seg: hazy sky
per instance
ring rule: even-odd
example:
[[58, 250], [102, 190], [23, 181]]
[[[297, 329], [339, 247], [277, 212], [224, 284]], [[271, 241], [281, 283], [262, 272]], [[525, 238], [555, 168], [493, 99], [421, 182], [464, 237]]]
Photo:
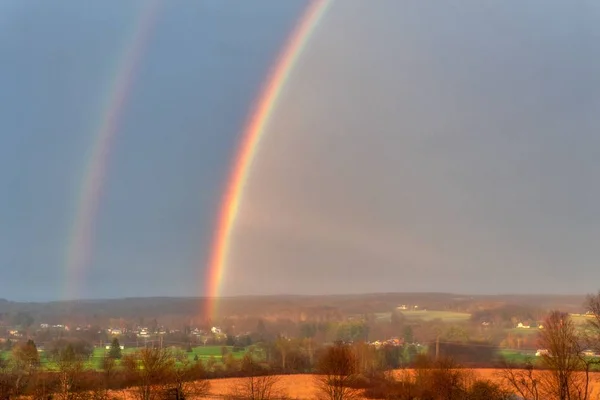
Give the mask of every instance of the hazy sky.
[[595, 182], [600, 171], [600, 54], [597, 45], [600, 35], [600, 6], [595, 2], [454, 1], [446, 2], [354, 0], [336, 2], [311, 43], [290, 84], [258, 156], [242, 214], [244, 222], [237, 229], [228, 286], [232, 291], [319, 292], [403, 291], [522, 292], [565, 292], [596, 291], [599, 282], [600, 188]]
[[[150, 295], [198, 295], [203, 288], [201, 277], [223, 184], [237, 139], [252, 101], [267, 70], [304, 6], [302, 1], [175, 1], [162, 1], [163, 5], [137, 72], [112, 150], [96, 226], [92, 260], [81, 286], [89, 297]], [[15, 299], [61, 298], [64, 288], [67, 247], [87, 159], [102, 117], [107, 96], [120, 63], [120, 54], [130, 39], [132, 29], [148, 1], [108, 0], [85, 2], [74, 0], [56, 2], [4, 0], [0, 4], [0, 297]]]
[[[452, 2], [337, 0], [321, 22], [292, 76], [257, 154], [236, 230], [224, 290], [226, 294], [360, 292], [372, 291], [539, 292], [555, 293], [593, 291], [599, 288], [600, 187], [595, 179], [600, 171], [600, 51], [600, 6], [597, 2], [464, 0]], [[306, 3], [302, 0], [204, 1], [165, 1], [134, 80], [112, 151], [96, 224], [92, 258], [81, 285], [86, 297], [157, 295], [201, 295], [202, 279], [223, 184], [247, 114], [272, 61]], [[124, 46], [146, 0], [132, 1], [58, 2], [8, 0], [0, 4], [0, 297], [31, 300], [60, 298], [64, 289], [66, 253], [84, 168]]]

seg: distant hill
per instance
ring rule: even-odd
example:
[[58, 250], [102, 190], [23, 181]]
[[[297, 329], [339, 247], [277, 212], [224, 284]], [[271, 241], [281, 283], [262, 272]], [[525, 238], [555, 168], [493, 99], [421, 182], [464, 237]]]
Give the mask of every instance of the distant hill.
[[[570, 312], [581, 312], [585, 299], [585, 295], [553, 295], [549, 294], [535, 295], [465, 295], [446, 293], [372, 293], [366, 294], [332, 295], [297, 295], [224, 297], [219, 300], [219, 315], [232, 318], [243, 317], [257, 317], [270, 319], [287, 318], [294, 320], [312, 319], [319, 316], [350, 315], [389, 312], [401, 305], [417, 306], [421, 309], [444, 310], [467, 312], [507, 304], [520, 304], [543, 309], [559, 309]], [[208, 316], [202, 315], [207, 298], [148, 297], [144, 298], [102, 299], [92, 300], [47, 302], [47, 303], [0, 301], [0, 315], [13, 315], [19, 312], [27, 312], [38, 322], [42, 321], [76, 320], [80, 323], [91, 323], [95, 320], [111, 318], [134, 319], [147, 318], [194, 318], [202, 321]]]

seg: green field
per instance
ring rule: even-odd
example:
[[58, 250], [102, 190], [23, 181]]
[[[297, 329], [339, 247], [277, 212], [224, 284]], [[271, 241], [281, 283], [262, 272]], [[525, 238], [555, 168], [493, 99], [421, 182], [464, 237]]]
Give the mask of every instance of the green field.
[[528, 329], [518, 328], [514, 328], [506, 329], [507, 334], [509, 332], [516, 335], [528, 336], [531, 335], [537, 335], [540, 331], [537, 327], [533, 327]]
[[471, 314], [458, 312], [446, 311], [412, 310], [401, 310], [402, 315], [408, 319], [430, 321], [438, 319], [442, 320], [444, 322], [462, 322], [467, 321], [471, 318]]
[[511, 363], [515, 363], [522, 364], [528, 361], [536, 361], [535, 351], [528, 351], [522, 350], [524, 351], [516, 350], [502, 349], [498, 351], [498, 355], [507, 361]]
[[[222, 348], [227, 347], [227, 352], [233, 354], [234, 359], [242, 359], [246, 351], [241, 351], [233, 352], [233, 347], [229, 346], [197, 346], [199, 347], [194, 347], [190, 353], [184, 351], [183, 354], [187, 355], [189, 360], [192, 362], [197, 354], [199, 360], [206, 362], [208, 360], [213, 356], [217, 362], [222, 361]], [[108, 351], [103, 348], [95, 347], [92, 355], [89, 360], [86, 361], [85, 366], [90, 369], [101, 369], [103, 359]], [[40, 361], [43, 367], [48, 370], [54, 370], [57, 368], [55, 363], [47, 357], [46, 352], [40, 352]], [[123, 349], [122, 354], [125, 355], [130, 354], [142, 348], [130, 348], [132, 347]], [[2, 351], [0, 354], [0, 358], [6, 360], [10, 358], [11, 353], [7, 351]]]

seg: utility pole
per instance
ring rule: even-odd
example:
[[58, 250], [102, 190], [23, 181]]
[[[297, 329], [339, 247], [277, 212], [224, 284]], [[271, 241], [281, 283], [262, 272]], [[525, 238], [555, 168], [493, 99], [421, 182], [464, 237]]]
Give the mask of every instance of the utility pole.
[[440, 335], [438, 332], [438, 335], [436, 337], [436, 343], [435, 358], [436, 362], [439, 358], [439, 341]]

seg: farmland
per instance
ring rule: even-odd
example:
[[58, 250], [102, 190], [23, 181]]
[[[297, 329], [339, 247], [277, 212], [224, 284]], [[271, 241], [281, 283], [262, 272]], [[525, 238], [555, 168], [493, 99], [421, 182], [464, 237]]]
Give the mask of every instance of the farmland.
[[[401, 310], [401, 314], [409, 321], [415, 321], [419, 320], [426, 321], [441, 320], [442, 322], [455, 323], [468, 321], [472, 314], [466, 313], [449, 311], [425, 310]], [[375, 314], [377, 321], [390, 321], [391, 316], [391, 312], [383, 312]]]
[[469, 320], [472, 314], [466, 313], [457, 312], [449, 311], [440, 311], [418, 310], [402, 310], [401, 312], [404, 317], [410, 320], [419, 320], [430, 321], [438, 319], [449, 323], [464, 322]]
[[[309, 374], [302, 374], [300, 375], [285, 375], [280, 377], [280, 383], [281, 387], [289, 397], [299, 399], [306, 399], [319, 397], [315, 385], [316, 376]], [[227, 396], [235, 385], [242, 381], [242, 378], [228, 378], [224, 379], [211, 380], [210, 399], [219, 396]], [[501, 384], [502, 380], [500, 376], [502, 370], [496, 369], [472, 369], [476, 377], [480, 379], [488, 379], [494, 382]], [[600, 384], [598, 383], [600, 378], [600, 373], [592, 373], [592, 389], [594, 394], [600, 394]], [[400, 380], [404, 374], [413, 371], [409, 370], [396, 370], [394, 374]]]
[[[235, 352], [232, 346], [199, 346], [192, 348], [191, 352], [182, 351], [187, 357], [189, 361], [193, 361], [197, 358], [205, 363], [213, 357], [217, 362], [223, 361], [223, 348], [227, 353], [231, 353], [235, 359], [242, 359], [245, 353], [245, 350]], [[102, 361], [108, 351], [103, 348], [95, 347], [91, 356], [85, 363], [86, 369], [99, 370], [102, 368]], [[50, 371], [56, 370], [57, 366], [48, 353], [44, 351], [40, 351], [40, 362], [43, 368]], [[122, 355], [129, 355], [142, 348], [135, 348], [131, 347], [123, 350]], [[11, 358], [11, 352], [4, 351], [0, 353], [0, 358], [5, 360]]]
[[579, 325], [584, 324], [585, 324], [593, 318], [592, 316], [584, 314], [571, 314], [571, 317], [574, 323]]

